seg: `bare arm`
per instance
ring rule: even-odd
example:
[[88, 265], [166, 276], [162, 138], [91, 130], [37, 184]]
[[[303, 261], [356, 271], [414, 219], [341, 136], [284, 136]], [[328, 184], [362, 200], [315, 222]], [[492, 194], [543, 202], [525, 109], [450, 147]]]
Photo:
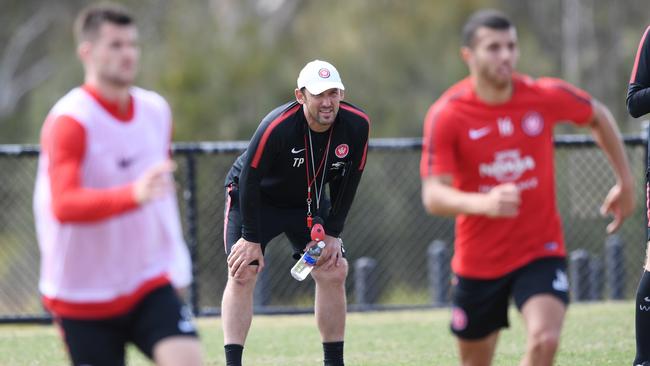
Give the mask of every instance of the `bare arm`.
[[589, 126], [596, 142], [606, 155], [615, 174], [616, 178], [616, 183], [610, 190], [601, 208], [601, 214], [610, 214], [614, 215], [614, 219], [607, 227], [608, 233], [616, 231], [620, 226], [625, 218], [631, 214], [634, 208], [634, 181], [631, 173], [629, 163], [624, 148], [620, 132], [612, 115], [608, 108], [599, 102], [594, 100], [593, 104], [594, 116]]
[[486, 193], [470, 192], [464, 192], [451, 186], [452, 178], [446, 175], [428, 177], [422, 181], [422, 201], [426, 211], [432, 215], [453, 216], [460, 214], [479, 215], [484, 215], [490, 217], [513, 217], [517, 215], [519, 210], [519, 206], [521, 202], [519, 190], [514, 184], [508, 183], [495, 186], [493, 189]]

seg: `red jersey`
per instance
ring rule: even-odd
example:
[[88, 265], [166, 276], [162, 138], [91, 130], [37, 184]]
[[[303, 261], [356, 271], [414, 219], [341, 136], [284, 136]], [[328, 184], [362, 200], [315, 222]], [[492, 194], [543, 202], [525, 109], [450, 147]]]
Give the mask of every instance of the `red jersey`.
[[456, 216], [455, 249], [452, 265], [453, 271], [461, 276], [486, 279], [499, 277], [540, 257], [562, 257], [566, 255], [559, 214], [556, 206], [554, 172], [553, 126], [558, 122], [567, 121], [583, 125], [589, 122], [593, 114], [590, 95], [562, 80], [547, 78], [535, 80], [523, 75], [513, 75], [513, 94], [510, 100], [502, 104], [488, 105], [477, 98], [470, 78], [466, 78], [450, 88], [429, 109], [424, 122], [423, 150], [420, 169], [422, 178], [440, 175], [452, 175], [455, 189], [467, 192], [486, 192], [498, 184], [513, 182], [521, 191], [521, 203], [518, 216], [511, 218], [491, 218], [484, 216], [460, 214]]

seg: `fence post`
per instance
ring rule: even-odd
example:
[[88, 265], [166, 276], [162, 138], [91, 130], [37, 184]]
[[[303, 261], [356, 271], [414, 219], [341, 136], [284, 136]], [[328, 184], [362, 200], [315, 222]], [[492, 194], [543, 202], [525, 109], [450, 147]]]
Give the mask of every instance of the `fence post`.
[[435, 305], [442, 305], [447, 304], [449, 300], [450, 280], [450, 274], [449, 251], [446, 243], [441, 240], [434, 240], [429, 246], [427, 250], [427, 257], [429, 284], [432, 302]]
[[183, 193], [183, 199], [185, 206], [186, 239], [191, 261], [192, 281], [190, 287], [190, 305], [194, 314], [199, 316], [199, 301], [197, 275], [198, 275], [198, 268], [196, 264], [198, 259], [198, 227], [197, 223], [198, 219], [198, 213], [196, 201], [196, 180], [195, 159], [193, 153], [189, 152], [185, 155], [186, 166], [185, 175], [186, 184]]
[[584, 301], [589, 299], [590, 295], [590, 257], [587, 251], [583, 249], [577, 249], [570, 253], [570, 273], [571, 281], [573, 284], [573, 296], [576, 301]]
[[358, 303], [363, 308], [376, 303], [379, 293], [377, 279], [377, 262], [375, 259], [368, 257], [360, 257], [354, 263], [354, 288], [357, 305]]
[[596, 256], [592, 256], [590, 263], [590, 294], [589, 298], [592, 300], [602, 300], [603, 296], [604, 281], [602, 260]]
[[614, 234], [607, 237], [605, 244], [605, 260], [609, 297], [611, 299], [619, 300], [624, 298], [625, 282], [625, 270], [624, 261], [623, 242], [621, 238], [618, 234]]

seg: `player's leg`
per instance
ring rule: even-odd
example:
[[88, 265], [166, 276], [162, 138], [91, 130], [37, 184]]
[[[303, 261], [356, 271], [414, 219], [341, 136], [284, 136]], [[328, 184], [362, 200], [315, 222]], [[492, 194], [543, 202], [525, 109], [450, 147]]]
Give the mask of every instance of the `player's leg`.
[[[645, 361], [650, 366], [650, 241], [646, 243], [646, 260], [643, 272], [640, 279], [636, 292], [635, 311], [635, 325], [636, 353], [633, 365], [645, 365]], [[650, 185], [648, 181], [650, 177], [650, 168], [647, 168], [646, 173], [646, 200], [647, 216], [650, 217]], [[647, 238], [650, 240], [650, 226], [647, 230]], [[648, 166], [650, 167], [650, 156], [649, 155]]]
[[[646, 362], [650, 366], [650, 240], [647, 244], [646, 255], [646, 260], [643, 272], [638, 285], [636, 293], [635, 316], [636, 340], [636, 353], [634, 365], [647, 365], [643, 363]], [[650, 227], [647, 232], [650, 238]], [[650, 213], [650, 209], [647, 211]]]
[[[647, 228], [647, 239], [649, 240], [646, 245], [646, 263], [637, 288], [635, 306], [636, 354], [633, 365], [650, 365], [650, 227]], [[647, 217], [650, 218], [650, 154], [647, 159], [646, 178], [646, 203]], [[650, 129], [647, 134], [650, 137]], [[648, 143], [650, 147], [650, 138]], [[647, 224], [650, 225], [650, 219]]]
[[158, 366], [198, 366], [203, 364], [201, 345], [197, 333], [190, 308], [184, 304], [174, 289], [169, 285], [155, 290], [144, 298], [129, 315], [131, 328], [131, 340], [145, 355], [154, 360]]
[[494, 355], [499, 335], [499, 331], [494, 331], [489, 335], [477, 340], [466, 340], [458, 337], [457, 340], [460, 356], [462, 366], [487, 366], [491, 365]]
[[506, 276], [492, 280], [482, 280], [472, 279], [456, 276], [453, 281], [452, 286], [451, 330], [456, 336], [462, 366], [488, 366], [492, 363], [498, 339], [499, 330], [508, 326], [508, 305], [510, 293], [510, 280], [508, 274]]
[[202, 348], [198, 339], [190, 339], [186, 337], [169, 337], [159, 342], [154, 350], [154, 359], [157, 366], [168, 366], [203, 365]]
[[121, 325], [119, 318], [114, 318], [103, 320], [81, 320], [65, 318], [56, 318], [55, 323], [59, 329], [64, 340], [72, 365], [121, 366], [125, 366], [125, 345], [127, 341], [127, 332]]
[[548, 366], [553, 365], [553, 361], [558, 348], [564, 317], [566, 310], [566, 305], [555, 296], [546, 294], [542, 294], [533, 296], [526, 302], [521, 310], [526, 327], [527, 337], [526, 352], [520, 366]]
[[522, 366], [551, 366], [559, 346], [560, 336], [568, 302], [568, 293], [569, 285], [566, 273], [566, 261], [562, 258], [547, 258], [535, 261], [527, 265], [516, 272], [513, 287], [513, 296], [524, 320], [527, 336], [526, 352], [520, 364]]

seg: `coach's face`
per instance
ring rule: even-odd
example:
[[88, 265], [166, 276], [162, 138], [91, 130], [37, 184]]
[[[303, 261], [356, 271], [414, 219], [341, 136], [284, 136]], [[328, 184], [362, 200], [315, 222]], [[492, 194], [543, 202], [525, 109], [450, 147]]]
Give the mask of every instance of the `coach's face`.
[[301, 89], [296, 89], [296, 100], [303, 105], [303, 109], [310, 128], [317, 132], [322, 132], [327, 130], [334, 122], [339, 111], [340, 103], [344, 96], [344, 92], [337, 88], [328, 89], [321, 93], [316, 95], [312, 94], [305, 88]]
[[481, 80], [489, 83], [495, 87], [500, 88], [506, 87], [510, 85], [513, 72], [519, 57], [519, 52], [517, 40], [517, 34], [514, 26], [504, 30], [481, 27], [476, 30], [471, 46], [467, 47], [463, 47], [462, 51], [463, 58], [468, 65], [471, 73], [479, 77]]
[[137, 28], [133, 25], [117, 25], [110, 23], [105, 23], [100, 26], [98, 34], [94, 39], [85, 42], [79, 47], [83, 49], [80, 51], [82, 59], [86, 68], [87, 72], [93, 74], [92, 76], [103, 82], [120, 87], [126, 87], [132, 85], [136, 78], [140, 51], [138, 44], [138, 35]]

